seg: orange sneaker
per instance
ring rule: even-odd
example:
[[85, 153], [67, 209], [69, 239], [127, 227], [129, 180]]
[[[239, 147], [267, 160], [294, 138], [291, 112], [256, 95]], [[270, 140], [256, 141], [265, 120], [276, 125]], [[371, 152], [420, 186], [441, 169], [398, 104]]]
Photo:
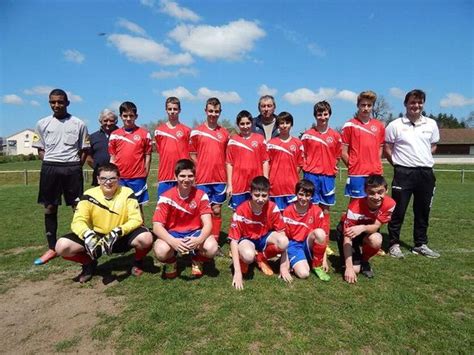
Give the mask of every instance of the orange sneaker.
[[203, 275], [203, 262], [192, 260], [192, 275], [195, 277], [202, 277]]
[[38, 258], [34, 261], [35, 266], [36, 265], [43, 265], [47, 263], [58, 256], [55, 250], [49, 249], [40, 257]]
[[263, 273], [264, 274], [268, 276], [272, 276], [274, 273], [268, 262], [264, 256], [262, 255], [264, 254], [259, 253], [256, 258], [258, 266]]

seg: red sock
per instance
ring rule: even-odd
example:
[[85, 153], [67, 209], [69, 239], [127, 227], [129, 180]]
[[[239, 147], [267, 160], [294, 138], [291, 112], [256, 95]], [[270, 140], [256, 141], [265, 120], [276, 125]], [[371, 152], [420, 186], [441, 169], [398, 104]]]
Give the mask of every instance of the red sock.
[[330, 242], [329, 241], [330, 229], [330, 214], [328, 213], [324, 213], [324, 218], [323, 229], [326, 235], [326, 243]]
[[263, 261], [267, 261], [267, 259], [264, 254], [265, 253], [259, 252], [258, 251], [255, 259], [258, 262]]
[[63, 259], [79, 263], [83, 265], [86, 265], [92, 262], [92, 260], [89, 255], [88, 255], [84, 252], [80, 252], [80, 253], [70, 256], [63, 256]]
[[172, 264], [176, 262], [177, 260], [175, 256], [172, 257], [163, 261], [163, 263], [168, 264]]
[[151, 249], [151, 246], [145, 249], [141, 249], [135, 248], [135, 260], [138, 261], [143, 259], [148, 253]]
[[198, 262], [208, 262], [212, 260], [213, 259], [204, 256], [200, 254], [198, 254], [193, 256], [192, 255], [192, 260]]
[[327, 245], [327, 243], [321, 244], [314, 242], [312, 250], [313, 254], [312, 265], [313, 268], [322, 266], [324, 255]]
[[213, 215], [212, 216], [212, 226], [211, 233], [217, 241], [219, 241], [220, 231], [221, 231], [222, 219], [221, 217], [217, 217]]
[[380, 250], [380, 248], [374, 248], [369, 245], [370, 244], [364, 243], [362, 249], [362, 261], [364, 261], [366, 262]]
[[276, 256], [281, 253], [282, 253], [282, 250], [278, 248], [275, 244], [269, 242], [263, 252], [263, 254], [266, 259], [270, 259]]

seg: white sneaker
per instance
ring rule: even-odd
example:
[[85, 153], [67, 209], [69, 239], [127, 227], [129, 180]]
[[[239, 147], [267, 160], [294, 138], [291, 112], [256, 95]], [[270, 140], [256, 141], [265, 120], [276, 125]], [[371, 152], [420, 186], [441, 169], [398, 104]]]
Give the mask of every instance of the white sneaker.
[[390, 247], [389, 252], [390, 256], [394, 258], [401, 259], [405, 257], [405, 256], [402, 252], [400, 248], [399, 244], [395, 244]]

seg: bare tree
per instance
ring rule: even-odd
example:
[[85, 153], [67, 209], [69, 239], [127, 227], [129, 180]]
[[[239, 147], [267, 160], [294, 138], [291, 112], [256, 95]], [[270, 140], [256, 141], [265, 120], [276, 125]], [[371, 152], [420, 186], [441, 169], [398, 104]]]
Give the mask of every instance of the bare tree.
[[390, 106], [383, 96], [378, 96], [376, 101], [373, 107], [373, 117], [382, 121], [386, 121], [390, 116], [391, 112], [391, 108]]

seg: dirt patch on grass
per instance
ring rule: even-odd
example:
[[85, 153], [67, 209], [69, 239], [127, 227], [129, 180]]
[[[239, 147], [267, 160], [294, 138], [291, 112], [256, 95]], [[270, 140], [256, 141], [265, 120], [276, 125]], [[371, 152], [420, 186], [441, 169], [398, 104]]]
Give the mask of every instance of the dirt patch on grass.
[[91, 338], [91, 330], [99, 321], [99, 314], [117, 315], [121, 309], [120, 299], [106, 296], [104, 292], [107, 287], [95, 278], [89, 285], [81, 285], [70, 280], [75, 276], [75, 271], [70, 270], [41, 281], [23, 281], [0, 296], [0, 338], [2, 342], [1, 353], [44, 354], [55, 352], [96, 353], [113, 353], [113, 348], [105, 344], [100, 344]]

